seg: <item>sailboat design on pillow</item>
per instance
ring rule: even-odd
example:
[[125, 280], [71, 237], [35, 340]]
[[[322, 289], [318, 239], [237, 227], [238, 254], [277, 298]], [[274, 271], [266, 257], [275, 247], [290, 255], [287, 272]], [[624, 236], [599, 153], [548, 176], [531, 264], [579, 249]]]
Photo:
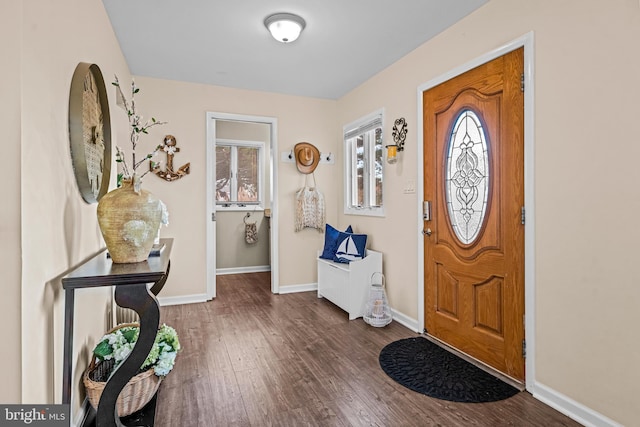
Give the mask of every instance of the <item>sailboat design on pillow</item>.
[[343, 262], [349, 262], [355, 260], [364, 258], [364, 252], [366, 245], [366, 235], [361, 235], [340, 233], [341, 237], [345, 237], [339, 245], [335, 255], [334, 261]]

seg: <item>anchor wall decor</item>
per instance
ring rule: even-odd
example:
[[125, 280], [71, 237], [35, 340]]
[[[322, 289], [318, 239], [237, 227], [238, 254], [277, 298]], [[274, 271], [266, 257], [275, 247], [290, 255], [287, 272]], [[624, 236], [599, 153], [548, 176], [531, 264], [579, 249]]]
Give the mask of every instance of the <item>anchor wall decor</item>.
[[172, 135], [166, 135], [163, 141], [162, 151], [166, 152], [167, 158], [167, 164], [164, 172], [161, 168], [161, 163], [159, 162], [150, 161], [150, 170], [157, 175], [157, 176], [170, 182], [181, 178], [190, 173], [190, 163], [187, 163], [182, 166], [176, 171], [173, 170], [173, 160], [175, 153], [179, 152], [180, 148], [176, 147], [177, 143], [176, 138]]

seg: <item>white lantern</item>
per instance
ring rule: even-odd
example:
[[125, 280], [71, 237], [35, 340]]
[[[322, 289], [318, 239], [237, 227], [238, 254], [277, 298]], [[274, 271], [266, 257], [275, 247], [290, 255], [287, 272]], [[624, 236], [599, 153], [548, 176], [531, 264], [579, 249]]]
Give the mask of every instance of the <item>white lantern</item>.
[[382, 327], [388, 325], [392, 320], [391, 310], [388, 303], [385, 288], [385, 280], [384, 275], [380, 272], [375, 272], [371, 277], [370, 292], [368, 301], [366, 305], [363, 320], [368, 324], [375, 327]]

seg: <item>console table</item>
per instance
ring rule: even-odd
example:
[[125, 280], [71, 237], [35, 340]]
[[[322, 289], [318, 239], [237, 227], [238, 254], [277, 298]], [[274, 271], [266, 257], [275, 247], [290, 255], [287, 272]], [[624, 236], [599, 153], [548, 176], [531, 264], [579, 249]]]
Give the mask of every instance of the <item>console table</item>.
[[[127, 383], [137, 372], [149, 353], [155, 340], [160, 318], [158, 301], [155, 297], [163, 287], [170, 269], [170, 255], [173, 239], [160, 239], [164, 247], [158, 256], [150, 256], [146, 262], [119, 264], [114, 264], [104, 251], [85, 262], [62, 278], [62, 285], [65, 291], [65, 317], [62, 403], [71, 404], [72, 361], [75, 290], [94, 287], [115, 286], [115, 301], [119, 306], [132, 309], [140, 316], [140, 330], [138, 339], [130, 355], [122, 362], [106, 384], [100, 399], [96, 414], [95, 425], [99, 427], [123, 426], [117, 413], [116, 402], [121, 391]], [[150, 289], [148, 284], [153, 284]]]

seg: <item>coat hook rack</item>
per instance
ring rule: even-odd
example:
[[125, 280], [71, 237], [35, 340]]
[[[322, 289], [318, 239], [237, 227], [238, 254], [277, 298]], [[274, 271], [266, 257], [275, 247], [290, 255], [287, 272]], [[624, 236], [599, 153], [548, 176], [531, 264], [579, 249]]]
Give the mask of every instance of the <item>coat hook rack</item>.
[[320, 164], [334, 164], [334, 157], [332, 152], [328, 152], [330, 153], [321, 153], [320, 162]]
[[[335, 164], [335, 155], [331, 152], [327, 153], [321, 151], [319, 164]], [[291, 151], [282, 151], [280, 154], [280, 161], [287, 163], [295, 163], [295, 157], [292, 149]]]

